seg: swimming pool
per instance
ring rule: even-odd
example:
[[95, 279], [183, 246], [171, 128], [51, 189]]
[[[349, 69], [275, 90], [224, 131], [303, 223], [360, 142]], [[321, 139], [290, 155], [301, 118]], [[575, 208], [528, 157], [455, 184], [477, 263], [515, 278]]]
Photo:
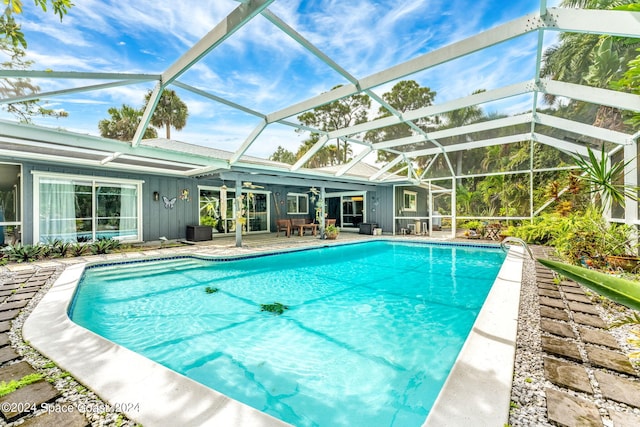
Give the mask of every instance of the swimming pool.
[[[296, 425], [421, 425], [440, 390], [499, 271], [504, 255], [496, 248], [415, 244], [400, 242], [375, 242], [233, 261], [213, 263], [191, 259], [173, 260], [169, 263], [90, 268], [83, 277], [70, 312], [75, 321], [101, 335], [241, 401]], [[260, 311], [259, 305], [279, 301], [290, 307], [281, 317]], [[206, 286], [220, 289], [207, 295]], [[144, 283], [144, 277], [152, 277], [152, 284]], [[184, 335], [176, 336], [176, 329], [184, 329]], [[398, 270], [388, 271], [385, 263]]]

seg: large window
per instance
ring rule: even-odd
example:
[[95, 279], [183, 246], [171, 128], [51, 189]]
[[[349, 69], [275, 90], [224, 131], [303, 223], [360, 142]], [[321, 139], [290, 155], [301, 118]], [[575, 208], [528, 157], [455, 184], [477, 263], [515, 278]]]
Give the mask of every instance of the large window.
[[34, 210], [36, 217], [34, 221], [34, 241], [49, 242], [56, 240], [71, 241], [91, 241], [103, 238], [112, 238], [120, 240], [141, 240], [140, 198], [142, 181], [95, 179], [91, 177], [85, 177], [65, 175], [53, 175], [34, 172]]
[[13, 244], [20, 240], [21, 212], [21, 165], [0, 163], [0, 245], [9, 244]]
[[287, 196], [287, 214], [308, 214], [309, 199], [307, 194], [289, 193]]

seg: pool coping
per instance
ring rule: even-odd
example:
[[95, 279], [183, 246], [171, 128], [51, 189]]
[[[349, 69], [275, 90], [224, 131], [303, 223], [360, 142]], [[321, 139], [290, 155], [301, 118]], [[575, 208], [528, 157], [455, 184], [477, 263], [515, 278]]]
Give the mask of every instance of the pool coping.
[[439, 427], [499, 426], [508, 425], [509, 412], [515, 359], [518, 319], [523, 266], [524, 248], [511, 246], [494, 283], [465, 343], [426, 420], [422, 427]]
[[[288, 426], [285, 422], [219, 393], [138, 354], [114, 343], [72, 322], [67, 313], [77, 285], [85, 268], [96, 263], [82, 263], [67, 267], [26, 320], [22, 330], [24, 339], [105, 400], [134, 420], [146, 426], [182, 425], [200, 426], [217, 425], [242, 426]], [[469, 425], [469, 421], [487, 420], [485, 425], [503, 425], [507, 422], [513, 369], [522, 265], [522, 254], [512, 246], [470, 334], [424, 426], [449, 425]], [[255, 255], [245, 254], [224, 258], [235, 259]], [[216, 258], [194, 253], [195, 258]], [[477, 246], [457, 243], [447, 243], [456, 246]], [[118, 259], [108, 263], [118, 263]]]

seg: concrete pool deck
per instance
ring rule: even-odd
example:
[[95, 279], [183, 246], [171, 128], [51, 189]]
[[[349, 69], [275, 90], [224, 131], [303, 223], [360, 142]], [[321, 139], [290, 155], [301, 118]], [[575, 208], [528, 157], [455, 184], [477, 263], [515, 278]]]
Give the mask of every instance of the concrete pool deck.
[[[37, 275], [57, 277], [56, 286], [45, 294], [43, 300], [29, 318], [23, 331], [26, 338], [44, 354], [69, 371], [82, 383], [94, 390], [104, 399], [124, 409], [126, 404], [135, 405], [127, 414], [132, 419], [146, 425], [206, 425], [206, 421], [216, 419], [224, 425], [284, 425], [281, 422], [220, 395], [207, 395], [212, 391], [159, 366], [148, 366], [145, 358], [123, 349], [94, 342], [98, 337], [85, 330], [86, 336], [80, 338], [69, 331], [51, 332], [51, 325], [64, 324], [66, 315], [66, 303], [59, 299], [66, 290], [84, 262], [155, 257], [186, 253], [205, 253], [228, 256], [233, 250], [243, 254], [258, 251], [279, 250], [326, 243], [311, 238], [285, 239], [256, 240], [244, 248], [233, 248], [228, 245], [217, 244], [166, 249], [109, 256], [87, 257], [83, 259], [68, 259], [22, 265], [16, 264], [2, 268], [18, 282]], [[466, 363], [464, 353], [469, 349], [480, 348], [481, 353], [485, 351], [484, 345], [492, 343], [504, 348], [506, 354], [514, 351], [515, 335], [511, 329], [516, 327], [500, 323], [498, 330], [491, 332], [482, 322], [482, 314], [474, 327], [472, 335], [477, 335], [477, 344], [470, 338], [460, 356], [460, 366], [453, 369], [463, 374], [459, 379], [455, 379], [454, 371], [444, 387], [454, 392], [449, 399], [444, 392], [439, 398], [427, 425], [468, 425], [472, 415], [473, 425], [504, 425], [508, 416], [513, 368], [513, 360], [490, 357], [482, 360], [473, 355]], [[486, 384], [469, 388], [468, 376], [478, 376], [481, 372], [493, 377], [496, 366], [505, 366], [507, 375], [497, 382], [501, 397], [497, 399], [494, 387]], [[150, 398], [150, 418], [140, 418], [141, 398], [149, 388], [159, 390], [163, 402], [168, 399], [175, 408], [174, 412], [157, 398]], [[518, 295], [513, 302], [513, 289], [508, 289], [506, 300], [503, 295], [495, 298], [499, 306], [513, 307], [517, 321]], [[496, 422], [478, 423], [478, 412], [472, 412], [469, 405], [475, 402], [488, 414], [497, 414]], [[11, 366], [21, 359], [16, 352], [16, 357], [3, 360], [0, 369]], [[343, 234], [340, 239], [352, 241], [371, 237]], [[34, 420], [34, 413], [19, 414], [15, 419]], [[52, 349], [41, 348], [40, 340], [47, 341]], [[97, 388], [89, 381], [93, 375], [98, 377]], [[67, 359], [79, 365], [73, 368], [64, 364]], [[56, 425], [87, 425], [61, 422]], [[16, 346], [5, 343], [0, 350]], [[507, 311], [507, 318], [514, 318], [513, 311]], [[116, 365], [103, 365], [114, 359]], [[458, 416], [458, 422], [452, 424], [453, 416]], [[460, 392], [470, 393], [465, 398]]]

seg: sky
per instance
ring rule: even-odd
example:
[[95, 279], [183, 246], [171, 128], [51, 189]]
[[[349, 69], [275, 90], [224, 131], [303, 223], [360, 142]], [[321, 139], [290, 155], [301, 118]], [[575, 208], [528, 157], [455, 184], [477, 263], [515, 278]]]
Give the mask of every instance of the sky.
[[[28, 43], [28, 59], [34, 61], [33, 70], [132, 73], [162, 73], [240, 4], [232, 0], [204, 0], [181, 2], [162, 0], [79, 0], [62, 20], [52, 13], [45, 13], [27, 0], [20, 21]], [[359, 79], [540, 9], [537, 0], [315, 0], [274, 0], [269, 9], [349, 73]], [[347, 81], [262, 16], [257, 16], [180, 77], [180, 81], [264, 114], [268, 114], [317, 95]], [[436, 91], [435, 104], [469, 95], [476, 89], [491, 89], [530, 79], [534, 77], [537, 36], [529, 34], [416, 74], [409, 78]], [[259, 123], [258, 118], [182, 89], [171, 86], [190, 109], [187, 124], [182, 131], [172, 130], [171, 139], [233, 151], [239, 147]], [[98, 121], [109, 118], [108, 109], [125, 104], [137, 108], [144, 106], [144, 96], [154, 83], [140, 83], [104, 90], [62, 95], [48, 98], [48, 107], [67, 111], [70, 117], [61, 119], [35, 118], [35, 124], [98, 136]], [[296, 132], [292, 127], [274, 124], [265, 129], [247, 153], [259, 157], [269, 157], [279, 145], [295, 152], [308, 134]], [[486, 111], [512, 114], [531, 110], [530, 95], [483, 106]], [[99, 83], [88, 80], [36, 79], [42, 92]], [[373, 90], [379, 95], [391, 89], [394, 81]], [[555, 7], [559, 0], [547, 0], [547, 7]], [[370, 113], [372, 118], [379, 108], [374, 102]], [[551, 45], [555, 40], [546, 37], [545, 44]], [[10, 118], [3, 112], [1, 118]]]

